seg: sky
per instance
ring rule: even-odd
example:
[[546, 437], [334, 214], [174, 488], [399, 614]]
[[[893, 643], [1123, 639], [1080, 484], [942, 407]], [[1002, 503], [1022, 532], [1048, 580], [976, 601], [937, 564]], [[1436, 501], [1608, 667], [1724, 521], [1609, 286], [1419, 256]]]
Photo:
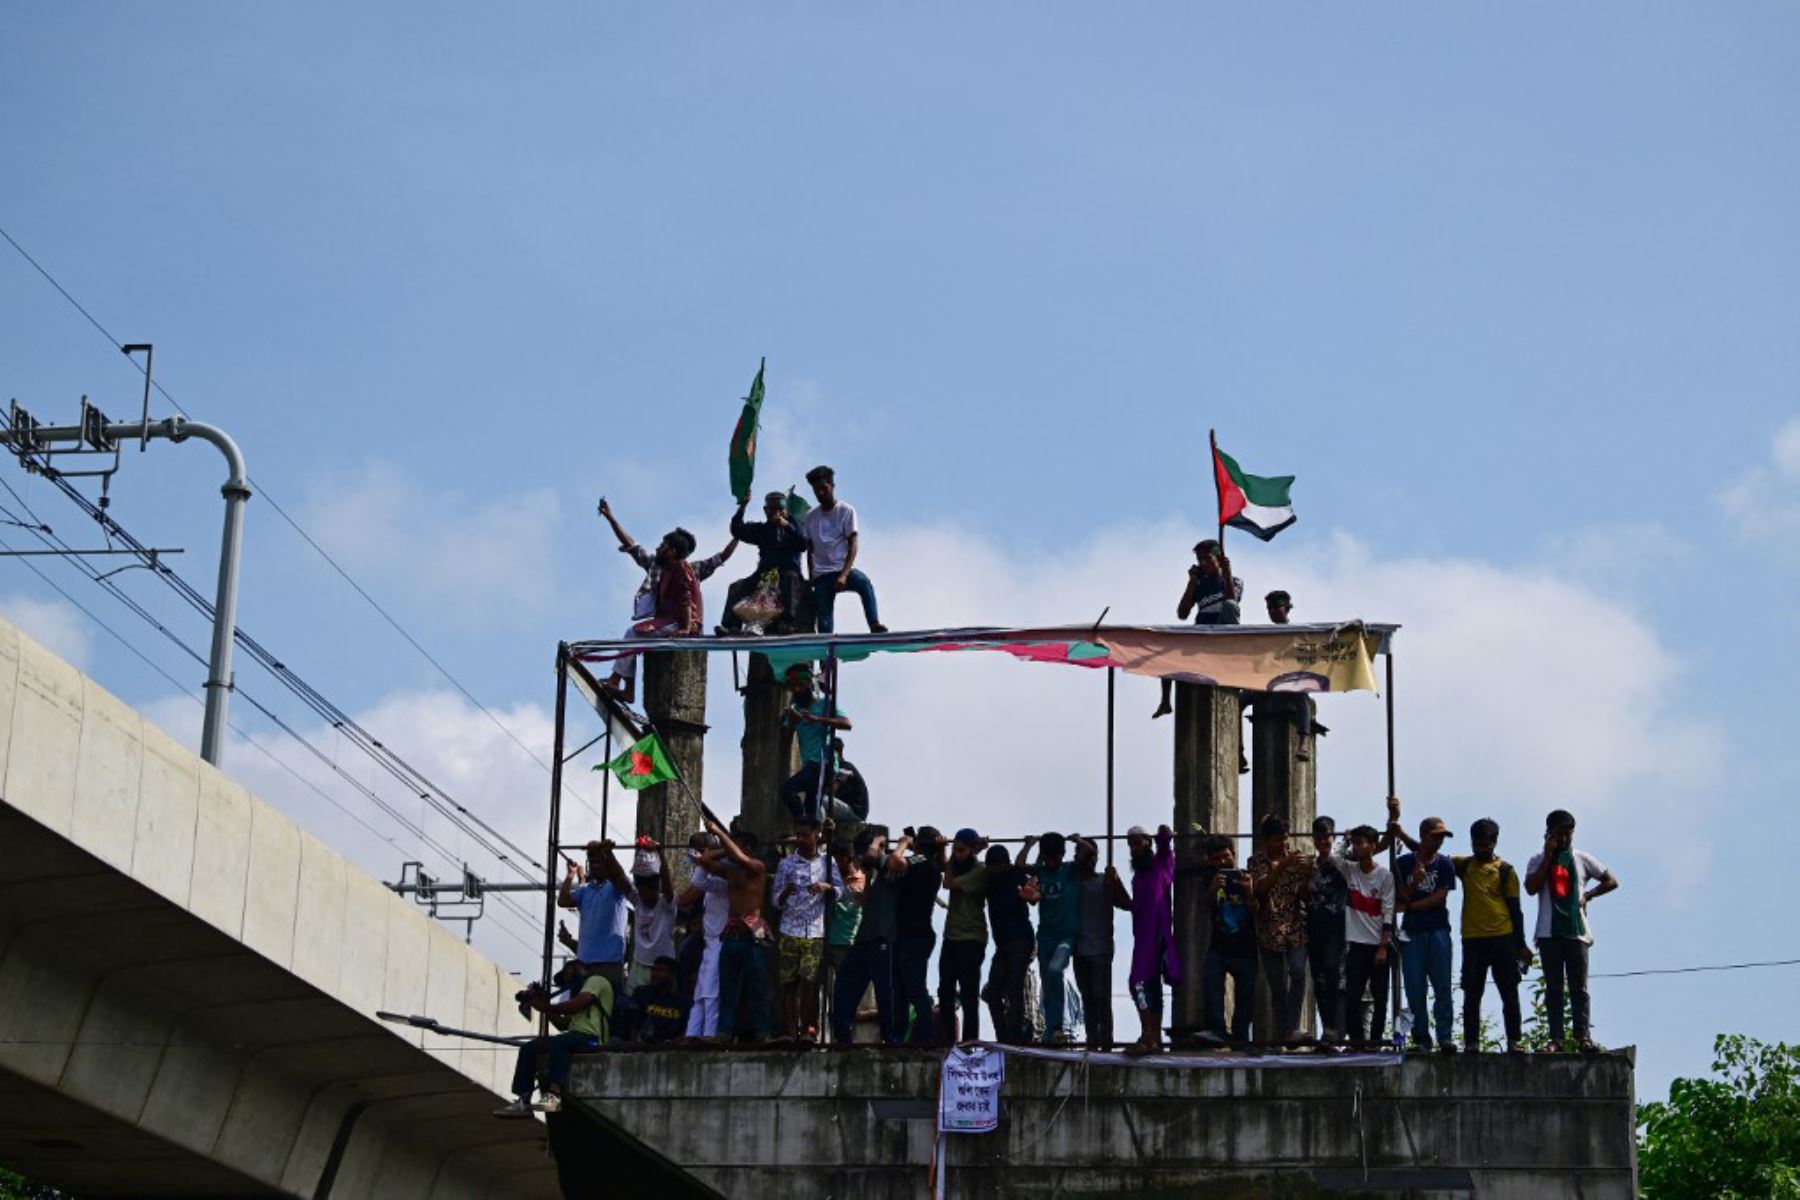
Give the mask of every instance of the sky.
[[[1623, 889], [1595, 905], [1595, 973], [1800, 958], [1777, 848], [1800, 786], [1787, 683], [1799, 667], [1800, 425], [1800, 10], [1780, 3], [1466, 6], [937, 4], [862, 6], [99, 5], [0, 8], [0, 223], [117, 341], [156, 343], [156, 378], [190, 414], [231, 431], [251, 465], [240, 624], [388, 745], [523, 845], [541, 844], [548, 778], [515, 738], [547, 758], [556, 642], [616, 634], [637, 579], [593, 512], [601, 494], [645, 542], [679, 522], [711, 553], [727, 536], [726, 442], [759, 357], [769, 361], [758, 486], [786, 486], [828, 461], [863, 523], [863, 557], [891, 626], [1173, 619], [1189, 547], [1213, 522], [1207, 430], [1253, 474], [1293, 474], [1298, 523], [1267, 546], [1236, 536], [1228, 547], [1251, 592], [1291, 590], [1298, 619], [1395, 621], [1398, 788], [1409, 816], [1501, 820], [1501, 853], [1523, 863], [1550, 807], [1568, 807]], [[1101, 825], [1103, 685], [1097, 675], [975, 656], [858, 665], [842, 695], [879, 818], [1006, 834]], [[1597, 1037], [1638, 1047], [1642, 1096], [1706, 1069], [1715, 1033], [1794, 1039], [1800, 967], [1594, 980]], [[117, 418], [139, 412], [142, 379], [14, 248], [0, 243], [0, 385], [40, 419], [73, 420], [83, 395]], [[226, 768], [379, 876], [392, 880], [419, 840], [239, 700]], [[113, 516], [210, 595], [217, 559], [221, 459], [197, 442], [129, 450], [110, 488]], [[0, 611], [181, 736], [198, 740], [199, 706], [25, 565], [0, 560]], [[1379, 700], [1325, 697], [1319, 807], [1344, 821], [1378, 818], [1384, 787]], [[494, 878], [504, 870], [244, 662], [238, 682], [448, 853]], [[1170, 729], [1149, 719], [1154, 683], [1120, 684], [1120, 820], [1154, 825], [1170, 813]], [[28, 560], [188, 689], [202, 679], [195, 662], [61, 560]], [[737, 717], [723, 658], [709, 687], [708, 800], [735, 803]], [[42, 480], [0, 462], [10, 520], [33, 514], [77, 546], [101, 536]], [[209, 631], [143, 570], [118, 584], [198, 648]], [[530, 922], [500, 911], [475, 936], [504, 967], [532, 970]], [[487, 709], [478, 709], [274, 511], [277, 504]], [[578, 813], [599, 790], [577, 770]]]

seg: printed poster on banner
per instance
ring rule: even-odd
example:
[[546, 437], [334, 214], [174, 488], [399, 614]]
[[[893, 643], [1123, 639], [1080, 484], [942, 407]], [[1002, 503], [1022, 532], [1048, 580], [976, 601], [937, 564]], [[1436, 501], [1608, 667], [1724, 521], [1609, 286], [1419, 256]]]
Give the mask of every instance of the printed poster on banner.
[[1000, 1092], [1004, 1077], [1005, 1053], [998, 1049], [976, 1047], [968, 1049], [954, 1048], [947, 1054], [942, 1067], [938, 1127], [939, 1133], [983, 1133], [993, 1131], [997, 1126], [1000, 1113]]

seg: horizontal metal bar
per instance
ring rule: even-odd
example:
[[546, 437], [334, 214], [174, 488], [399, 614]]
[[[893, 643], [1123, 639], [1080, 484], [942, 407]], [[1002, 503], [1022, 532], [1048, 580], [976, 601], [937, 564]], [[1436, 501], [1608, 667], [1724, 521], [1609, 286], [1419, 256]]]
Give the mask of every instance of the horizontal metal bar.
[[132, 555], [148, 554], [153, 555], [178, 554], [185, 552], [179, 548], [158, 548], [141, 551], [124, 548], [110, 548], [108, 549], [76, 550], [20, 550], [0, 552], [1, 557], [63, 556], [67, 555], [80, 556]]

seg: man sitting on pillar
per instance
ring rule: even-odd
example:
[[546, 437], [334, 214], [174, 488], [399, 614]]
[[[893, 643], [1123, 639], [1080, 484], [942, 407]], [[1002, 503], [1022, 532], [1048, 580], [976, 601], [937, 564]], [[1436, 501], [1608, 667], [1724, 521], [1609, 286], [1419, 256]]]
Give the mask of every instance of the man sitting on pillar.
[[831, 794], [836, 765], [833, 730], [848, 731], [852, 726], [848, 717], [836, 709], [832, 700], [815, 690], [812, 670], [804, 664], [795, 664], [787, 670], [786, 678], [792, 701], [782, 717], [783, 726], [793, 730], [800, 746], [802, 760], [799, 770], [781, 785], [781, 797], [794, 819], [808, 818], [822, 824], [826, 819], [866, 821], [867, 807], [859, 814]]
[[[645, 550], [621, 526], [604, 497], [599, 501], [598, 512], [605, 518], [619, 542], [619, 548], [646, 572], [633, 600], [633, 622], [624, 635], [627, 639], [698, 636], [703, 630], [703, 609], [699, 583], [713, 574], [731, 556], [738, 544], [735, 539], [716, 555], [695, 561], [689, 561], [697, 543], [692, 533], [678, 527], [665, 536], [654, 552]], [[636, 653], [620, 654], [603, 685], [627, 705], [635, 701]]]
[[[730, 529], [733, 539], [759, 548], [755, 572], [729, 585], [718, 634], [759, 633], [783, 634], [810, 628], [810, 597], [801, 573], [801, 559], [807, 548], [807, 537], [789, 518], [786, 495], [772, 491], [764, 497], [764, 521], [747, 523], [744, 519], [748, 498], [740, 504], [731, 520]], [[771, 595], [780, 608], [768, 607], [769, 619], [748, 621], [737, 610], [744, 601]]]
[[[1231, 565], [1218, 540], [1204, 539], [1194, 546], [1196, 563], [1188, 569], [1188, 581], [1177, 607], [1178, 620], [1187, 621], [1191, 616], [1195, 625], [1239, 625], [1244, 583], [1231, 573]], [[1163, 679], [1160, 704], [1152, 716], [1158, 718], [1172, 713], [1171, 680]]]
[[[1322, 735], [1330, 731], [1317, 722], [1316, 703], [1308, 693], [1276, 693], [1258, 693], [1244, 705], [1247, 710], [1254, 709], [1254, 719], [1285, 720], [1293, 725], [1297, 739], [1295, 757], [1301, 761], [1311, 760], [1315, 734]], [[1268, 593], [1264, 599], [1270, 624], [1281, 626], [1288, 625], [1293, 602], [1288, 591], [1278, 589]]]

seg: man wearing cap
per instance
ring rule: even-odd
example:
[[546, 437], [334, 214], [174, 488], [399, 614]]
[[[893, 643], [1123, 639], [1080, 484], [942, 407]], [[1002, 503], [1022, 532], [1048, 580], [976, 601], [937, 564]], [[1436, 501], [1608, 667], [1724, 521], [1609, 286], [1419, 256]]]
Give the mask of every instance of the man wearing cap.
[[[949, 893], [948, 910], [944, 925], [944, 944], [940, 954], [938, 983], [939, 1041], [977, 1041], [981, 1035], [980, 1000], [982, 966], [986, 955], [988, 933], [985, 909], [990, 873], [978, 856], [988, 843], [972, 828], [962, 828], [955, 833], [942, 883]], [[961, 1026], [957, 1037], [951, 1033], [960, 1008]]]
[[[1194, 545], [1195, 564], [1188, 568], [1188, 580], [1177, 606], [1177, 618], [1185, 622], [1191, 617], [1195, 625], [1238, 625], [1240, 620], [1240, 606], [1244, 591], [1243, 579], [1232, 575], [1230, 562], [1218, 541], [1208, 538]], [[1151, 717], [1158, 718], [1172, 713], [1172, 681], [1162, 680], [1160, 704]]]
[[[1586, 909], [1591, 901], [1618, 888], [1618, 881], [1596, 857], [1573, 847], [1576, 818], [1566, 810], [1556, 810], [1547, 815], [1544, 848], [1528, 862], [1524, 889], [1538, 899], [1535, 938], [1543, 964], [1551, 1052], [1563, 1050], [1565, 989], [1572, 1012], [1575, 1039], [1584, 1053], [1599, 1049], [1591, 1039], [1588, 989], [1588, 953], [1594, 938]], [[1590, 881], [1596, 886], [1584, 891]]]
[[1290, 594], [1284, 590], [1277, 589], [1266, 594], [1265, 599], [1266, 610], [1270, 623], [1276, 625], [1288, 625], [1292, 606]]
[[[1413, 1040], [1421, 1049], [1432, 1050], [1434, 1028], [1438, 1047], [1447, 1054], [1458, 1051], [1453, 1038], [1454, 1003], [1451, 993], [1453, 951], [1447, 902], [1450, 892], [1457, 888], [1455, 862], [1440, 852], [1445, 839], [1454, 836], [1439, 817], [1427, 817], [1421, 822], [1415, 851], [1399, 857], [1395, 865], [1396, 907], [1402, 913], [1401, 964], [1404, 989], [1413, 1024]], [[1427, 986], [1432, 994], [1432, 1005], [1427, 1013]]]
[[633, 913], [632, 965], [628, 979], [628, 995], [649, 984], [653, 965], [659, 958], [675, 956], [674, 930], [677, 917], [671, 873], [665, 869], [660, 853], [651, 847], [648, 838], [640, 838], [633, 865], [632, 878], [635, 894]]
[[[604, 497], [599, 502], [598, 513], [609, 523], [622, 551], [646, 572], [633, 599], [633, 622], [624, 635], [628, 638], [650, 638], [696, 636], [702, 632], [704, 616], [699, 584], [714, 573], [732, 555], [738, 543], [734, 538], [721, 552], [706, 559], [690, 560], [697, 543], [692, 533], [679, 526], [664, 537], [654, 552], [645, 550], [622, 527]], [[620, 653], [603, 685], [627, 705], [635, 700], [636, 652]]]
[[1332, 1043], [1344, 1040], [1346, 1031], [1343, 989], [1344, 964], [1346, 949], [1346, 913], [1350, 886], [1342, 865], [1333, 862], [1335, 827], [1334, 818], [1321, 815], [1311, 825], [1316, 855], [1307, 906], [1307, 955], [1322, 1041]]
[[764, 497], [762, 522], [745, 522], [748, 497], [738, 506], [729, 526], [733, 539], [758, 548], [758, 560], [753, 573], [730, 584], [718, 632], [722, 634], [742, 633], [746, 621], [736, 611], [737, 605], [755, 592], [765, 581], [772, 582], [781, 603], [781, 615], [765, 628], [771, 633], [780, 634], [811, 626], [802, 616], [803, 579], [800, 562], [807, 547], [806, 535], [789, 519], [786, 495], [772, 491]]

